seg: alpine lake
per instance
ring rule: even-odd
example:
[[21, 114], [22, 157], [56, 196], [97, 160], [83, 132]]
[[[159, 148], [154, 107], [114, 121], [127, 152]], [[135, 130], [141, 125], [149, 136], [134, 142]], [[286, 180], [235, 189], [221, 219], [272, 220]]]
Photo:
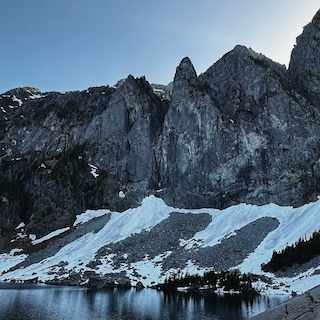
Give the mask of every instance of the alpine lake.
[[53, 286], [38, 284], [14, 283], [0, 283], [0, 320], [52, 320], [75, 319], [79, 320], [110, 319], [121, 319], [133, 320], [137, 319], [160, 320], [172, 319], [215, 320], [237, 320], [248, 319], [253, 316], [288, 300], [290, 296], [280, 295], [259, 295], [246, 298], [236, 294], [218, 294], [211, 292], [180, 292], [167, 294], [163, 292], [148, 288], [138, 291], [134, 289], [123, 289], [97, 290], [75, 287]]

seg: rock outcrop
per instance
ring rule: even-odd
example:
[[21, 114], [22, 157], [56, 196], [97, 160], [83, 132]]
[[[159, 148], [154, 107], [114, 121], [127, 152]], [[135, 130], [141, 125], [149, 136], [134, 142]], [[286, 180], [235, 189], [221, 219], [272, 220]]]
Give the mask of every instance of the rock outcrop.
[[172, 204], [182, 201], [183, 205], [193, 207], [207, 206], [224, 207], [241, 202], [260, 204], [271, 202], [282, 204], [300, 205], [309, 199], [313, 193], [317, 191], [319, 143], [318, 138], [319, 131], [318, 110], [292, 88], [286, 68], [259, 54], [242, 46], [237, 46], [203, 74], [197, 77], [189, 59], [184, 59], [177, 70], [171, 103], [164, 124], [158, 154], [161, 176], [161, 184], [164, 189], [166, 201]]
[[320, 285], [314, 288], [299, 296], [294, 297], [285, 303], [272, 309], [268, 310], [263, 313], [251, 318], [253, 320], [311, 320], [320, 319]]
[[[13, 90], [1, 96], [1, 169], [0, 175], [1, 203], [0, 230], [7, 230], [17, 225], [21, 220], [27, 222], [27, 230], [41, 236], [49, 231], [71, 224], [76, 214], [87, 208], [109, 207], [123, 210], [129, 206], [136, 206], [144, 196], [156, 187], [158, 176], [154, 150], [168, 106], [168, 101], [162, 100], [155, 94], [145, 79], [135, 79], [130, 75], [117, 90], [109, 87], [90, 88], [82, 92], [35, 94], [28, 90], [21, 89]], [[121, 190], [125, 197], [118, 197]]]
[[320, 119], [319, 115], [320, 73], [319, 47], [320, 11], [297, 39], [297, 44], [293, 51], [289, 69], [243, 46], [236, 46], [199, 77], [188, 57], [183, 59], [176, 71], [172, 95], [156, 93], [144, 78], [129, 77], [114, 87], [98, 87], [79, 92], [53, 92], [43, 93], [31, 88], [14, 89], [0, 96], [0, 231], [11, 230], [22, 220], [26, 223], [27, 230], [39, 236], [72, 223], [76, 214], [88, 208], [106, 208], [121, 210], [138, 205], [143, 197], [150, 194], [158, 194], [169, 204], [179, 207], [209, 207], [223, 208], [241, 202], [260, 204], [274, 202], [283, 205], [301, 205], [319, 194], [320, 162]]
[[320, 46], [319, 48], [320, 40], [320, 12], [319, 10], [311, 22], [305, 27], [303, 32], [297, 39], [297, 43], [292, 52], [289, 68], [289, 76], [294, 88], [308, 100], [312, 104], [317, 107], [319, 106], [320, 90]]

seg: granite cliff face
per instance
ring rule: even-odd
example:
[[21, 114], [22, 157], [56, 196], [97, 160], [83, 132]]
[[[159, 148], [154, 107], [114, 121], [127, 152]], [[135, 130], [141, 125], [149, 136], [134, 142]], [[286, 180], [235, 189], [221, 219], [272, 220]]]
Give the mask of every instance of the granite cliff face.
[[293, 50], [289, 69], [243, 46], [237, 46], [198, 77], [189, 58], [184, 58], [177, 69], [170, 98], [155, 91], [145, 79], [130, 76], [115, 87], [98, 87], [79, 92], [58, 93], [54, 92], [43, 93], [31, 88], [19, 88], [0, 95], [0, 211], [0, 231], [11, 230], [22, 220], [27, 224], [27, 230], [40, 236], [52, 230], [71, 224], [78, 213], [88, 208], [108, 208], [119, 210], [138, 205], [144, 196], [156, 193], [169, 204], [179, 207], [210, 207], [223, 208], [241, 202], [260, 204], [274, 202], [283, 205], [302, 205], [320, 192], [320, 119], [319, 115], [320, 75], [320, 11], [306, 27]]
[[277, 64], [245, 47], [237, 46], [203, 74], [197, 77], [189, 60], [184, 59], [177, 70], [171, 104], [164, 123], [164, 128], [160, 143], [159, 160], [163, 185], [172, 204], [182, 197], [184, 205], [195, 207], [204, 206], [225, 207], [235, 203], [244, 202], [259, 204], [274, 202], [281, 204], [299, 205], [308, 200], [313, 193], [317, 191], [319, 142], [318, 138], [319, 134], [318, 109], [305, 97], [299, 94], [294, 90], [285, 67]]
[[[30, 90], [16, 89], [1, 96], [2, 113], [1, 130], [1, 213], [0, 226], [2, 230], [10, 229], [23, 219], [27, 224], [27, 229], [37, 234], [43, 234], [52, 229], [70, 224], [74, 219], [76, 214], [87, 208], [107, 207], [121, 210], [138, 204], [143, 196], [154, 190], [158, 179], [154, 149], [168, 106], [168, 102], [159, 98], [144, 79], [135, 79], [131, 76], [117, 89], [107, 87], [91, 88], [82, 92], [33, 94]], [[118, 193], [125, 189], [125, 198], [119, 198]]]
[[303, 95], [315, 106], [319, 106], [320, 88], [320, 58], [319, 54], [320, 34], [320, 11], [318, 11], [311, 22], [305, 27], [303, 32], [297, 39], [297, 44], [292, 52], [290, 65], [289, 66], [289, 77], [294, 87], [299, 93]]

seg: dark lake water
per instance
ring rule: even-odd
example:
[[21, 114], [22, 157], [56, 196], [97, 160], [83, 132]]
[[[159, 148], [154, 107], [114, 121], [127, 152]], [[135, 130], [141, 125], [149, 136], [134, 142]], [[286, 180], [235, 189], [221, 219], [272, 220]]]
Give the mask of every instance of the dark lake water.
[[285, 296], [259, 296], [251, 300], [246, 301], [235, 295], [218, 296], [212, 293], [191, 294], [181, 293], [174, 295], [167, 295], [152, 289], [145, 289], [141, 291], [116, 289], [112, 290], [93, 290], [71, 287], [2, 283], [0, 287], [0, 319], [13, 320], [52, 320], [75, 319], [79, 320], [104, 319], [137, 319], [164, 320], [169, 319], [222, 320], [236, 320], [245, 319], [283, 302], [289, 298]]

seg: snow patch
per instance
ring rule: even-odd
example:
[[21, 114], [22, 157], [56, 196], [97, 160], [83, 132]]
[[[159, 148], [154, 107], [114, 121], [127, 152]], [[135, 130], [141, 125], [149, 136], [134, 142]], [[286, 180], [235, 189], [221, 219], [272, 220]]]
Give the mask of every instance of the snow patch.
[[28, 255], [24, 254], [19, 255], [15, 255], [16, 252], [21, 252], [16, 250], [18, 249], [12, 249], [8, 255], [8, 253], [0, 254], [1, 267], [0, 271], [0, 275], [2, 275], [2, 274], [21, 262], [22, 262], [26, 259]]
[[185, 247], [185, 249], [190, 250], [190, 249], [194, 249], [201, 246], [203, 242], [201, 240], [189, 239], [187, 240], [183, 239], [179, 239], [179, 244], [181, 247]]
[[123, 191], [119, 191], [119, 195], [118, 193], [119, 198], [125, 198], [125, 193]]
[[288, 245], [292, 245], [302, 237], [310, 238], [314, 232], [320, 230], [319, 209], [320, 211], [320, 201], [318, 200], [317, 202], [311, 203], [298, 208], [286, 207], [281, 207], [277, 206], [277, 210], [273, 211], [269, 211], [270, 205], [262, 207], [266, 216], [276, 216], [280, 223], [277, 229], [269, 233], [265, 239], [260, 244], [256, 250], [248, 256], [245, 260], [239, 267], [240, 270], [245, 270], [249, 272], [261, 274], [261, 264], [266, 263], [271, 259], [273, 251], [279, 251], [283, 249]]
[[69, 227], [64, 227], [66, 228], [59, 229], [52, 232], [48, 234], [41, 238], [33, 240], [32, 243], [34, 245], [38, 244], [42, 242], [50, 239], [56, 236], [69, 230], [71, 228]]
[[[173, 251], [167, 251], [157, 256], [150, 260], [146, 256], [143, 261], [140, 261], [135, 263], [131, 263], [129, 268], [137, 272], [140, 276], [136, 277], [135, 273], [129, 274], [129, 279], [134, 282], [141, 281], [144, 286], [150, 286], [154, 284], [162, 282], [165, 280], [165, 276], [162, 272], [162, 264], [163, 260], [169, 256]], [[125, 265], [124, 271], [128, 269]]]
[[91, 170], [91, 173], [95, 179], [96, 178], [100, 175], [96, 172], [98, 171], [98, 167], [95, 166], [91, 164], [87, 164], [90, 166]]
[[46, 97], [46, 95], [38, 94], [33, 94], [28, 97], [33, 100], [33, 99], [37, 99], [41, 98]]
[[[141, 232], [142, 230], [155, 225], [167, 218], [173, 209], [165, 204], [162, 199], [151, 196], [144, 199], [138, 208], [129, 209], [121, 213], [117, 212], [112, 212], [111, 217], [107, 224], [100, 231], [88, 233], [63, 247], [54, 256], [48, 257], [42, 261], [29, 266], [23, 269], [19, 269], [0, 276], [0, 281], [6, 279], [27, 279], [34, 278], [34, 273], [37, 273], [39, 280], [46, 281], [55, 277], [50, 271], [53, 266], [59, 264], [60, 261], [67, 261], [68, 265], [64, 269], [77, 272], [81, 270], [92, 270], [84, 266], [94, 259], [96, 253], [101, 247], [110, 243], [119, 241], [124, 239], [132, 234]], [[107, 272], [116, 270], [109, 270], [113, 263], [109, 261], [107, 265], [98, 266], [100, 272], [104, 271]], [[0, 264], [0, 273], [3, 269], [2, 263]], [[80, 260], [83, 265], [78, 265]]]
[[17, 230], [25, 227], [25, 223], [24, 222], [20, 222], [19, 225], [14, 229]]
[[21, 107], [23, 103], [21, 99], [18, 99], [14, 94], [12, 100], [13, 101], [18, 102], [19, 106], [20, 107]]
[[111, 210], [101, 209], [99, 210], [87, 210], [83, 213], [79, 215], [76, 216], [76, 220], [73, 225], [73, 226], [77, 226], [81, 224], [85, 223], [95, 218], [97, 218], [105, 215], [111, 212], [109, 211]]
[[23, 249], [14, 248], [16, 249], [12, 249], [10, 252], [10, 255], [14, 256], [14, 255], [23, 251]]

